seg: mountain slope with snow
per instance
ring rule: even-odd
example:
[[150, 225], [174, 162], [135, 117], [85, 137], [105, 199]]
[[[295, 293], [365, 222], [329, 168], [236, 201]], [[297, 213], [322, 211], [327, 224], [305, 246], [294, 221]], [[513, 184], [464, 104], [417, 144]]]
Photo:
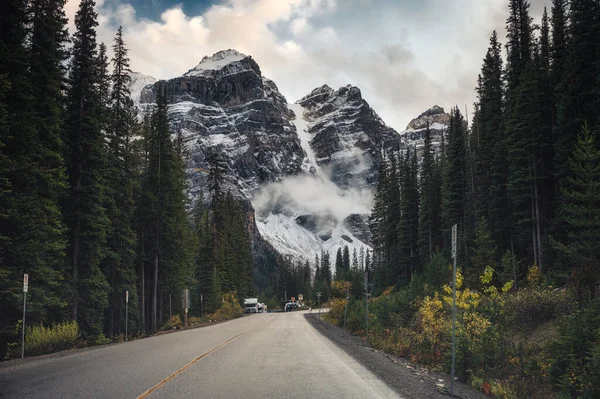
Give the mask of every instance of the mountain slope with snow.
[[200, 191], [206, 192], [208, 160], [212, 154], [220, 154], [227, 164], [226, 188], [242, 201], [247, 218], [247, 226], [253, 237], [253, 246], [263, 246], [263, 238], [279, 253], [312, 262], [317, 254], [327, 250], [333, 257], [338, 248], [348, 246], [351, 252], [370, 249], [371, 235], [368, 224], [368, 216], [372, 207], [372, 197], [383, 152], [420, 144], [424, 127], [428, 121], [435, 137], [440, 137], [447, 121], [442, 108], [435, 107], [413, 120], [406, 131], [399, 134], [387, 125], [362, 97], [360, 89], [349, 85], [335, 90], [325, 85], [314, 90], [294, 104], [289, 104], [274, 82], [262, 76], [259, 65], [250, 57], [233, 50], [226, 50], [203, 58], [199, 64], [181, 76], [155, 82], [153, 78], [138, 74], [132, 77], [131, 92], [142, 110], [146, 112], [152, 107], [159, 92], [167, 98], [173, 136], [183, 144], [192, 200], [208, 201], [208, 197], [198, 198]]

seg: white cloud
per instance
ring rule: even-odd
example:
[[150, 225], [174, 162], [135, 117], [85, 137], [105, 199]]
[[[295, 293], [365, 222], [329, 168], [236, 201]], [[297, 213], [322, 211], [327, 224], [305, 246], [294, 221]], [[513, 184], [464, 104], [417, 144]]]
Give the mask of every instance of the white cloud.
[[[186, 15], [180, 6], [165, 10], [158, 22], [140, 18], [130, 4], [99, 1], [97, 8], [99, 15], [98, 39], [110, 45], [118, 26], [122, 23], [133, 70], [164, 79], [180, 75], [196, 65], [205, 56], [223, 49], [234, 48], [253, 57], [259, 64], [264, 75], [274, 80], [288, 101], [295, 101], [325, 83], [336, 88], [350, 83], [360, 87], [364, 97], [388, 124], [399, 130], [403, 130], [409, 120], [436, 103], [445, 107], [471, 105], [475, 99], [474, 87], [492, 28], [499, 29], [501, 39], [507, 12], [506, 0], [459, 0], [451, 2], [444, 0], [424, 0], [420, 2], [381, 1], [376, 4], [370, 0], [314, 0], [226, 0], [205, 10], [202, 15]], [[78, 7], [78, 0], [68, 0], [66, 9], [71, 19]], [[541, 12], [543, 0], [535, 0], [532, 12], [536, 18]]]

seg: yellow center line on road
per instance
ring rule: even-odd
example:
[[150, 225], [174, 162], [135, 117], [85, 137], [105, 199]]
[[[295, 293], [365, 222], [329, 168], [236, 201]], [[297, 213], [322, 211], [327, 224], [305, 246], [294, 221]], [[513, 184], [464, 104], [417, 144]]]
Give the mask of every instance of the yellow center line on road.
[[[244, 334], [255, 329], [261, 325], [244, 331], [243, 331], [224, 342], [220, 344], [196, 358], [159, 383], [146, 391], [136, 398], [141, 399], [145, 398], [152, 393], [179, 374], [181, 373], [194, 364], [211, 353], [222, 347]], [[275, 316], [274, 315], [266, 321], [263, 325], [271, 321]]]

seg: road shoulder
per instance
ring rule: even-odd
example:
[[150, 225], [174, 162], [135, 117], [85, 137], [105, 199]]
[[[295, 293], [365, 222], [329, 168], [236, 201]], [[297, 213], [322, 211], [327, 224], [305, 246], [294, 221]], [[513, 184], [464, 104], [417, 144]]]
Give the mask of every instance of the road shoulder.
[[[391, 388], [406, 398], [448, 398], [450, 395], [448, 390], [450, 378], [447, 374], [439, 372], [432, 372], [422, 367], [403, 359], [366, 346], [363, 340], [336, 326], [319, 318], [317, 313], [308, 313], [303, 316], [315, 329], [375, 374]], [[455, 397], [466, 399], [481, 399], [486, 398], [485, 394], [476, 391], [464, 384], [459, 383], [455, 385]]]

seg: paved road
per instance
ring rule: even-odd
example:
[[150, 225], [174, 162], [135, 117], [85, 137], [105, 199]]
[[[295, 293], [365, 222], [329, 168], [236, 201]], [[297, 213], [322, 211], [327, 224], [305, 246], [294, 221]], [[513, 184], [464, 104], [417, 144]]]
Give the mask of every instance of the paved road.
[[0, 368], [0, 398], [267, 398], [384, 398], [400, 397], [376, 376], [341, 350], [306, 322], [302, 312], [274, 314], [259, 314], [208, 327], [174, 333], [76, 353], [62, 357], [41, 359]]

